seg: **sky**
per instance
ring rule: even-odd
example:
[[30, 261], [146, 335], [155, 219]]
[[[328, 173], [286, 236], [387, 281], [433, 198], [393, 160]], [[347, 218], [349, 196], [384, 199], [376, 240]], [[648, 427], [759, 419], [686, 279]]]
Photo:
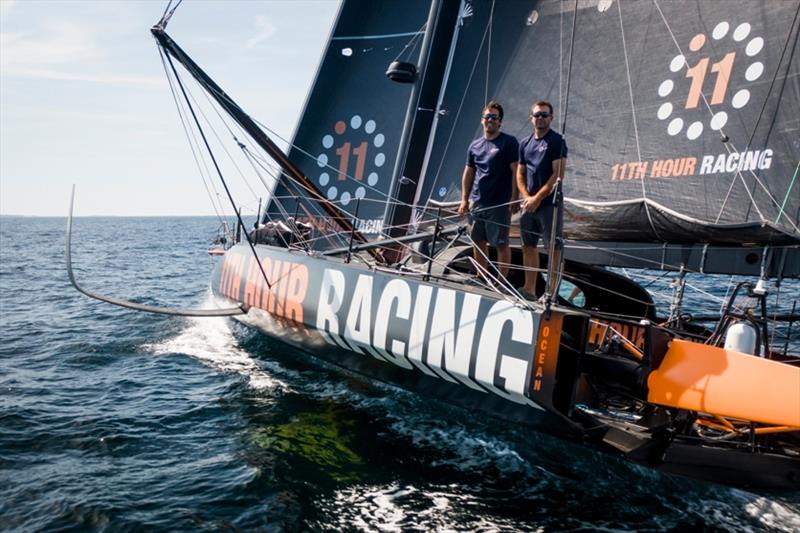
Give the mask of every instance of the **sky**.
[[[66, 216], [72, 184], [76, 185], [75, 216], [104, 215], [214, 215], [214, 208], [198, 171], [176, 109], [150, 27], [160, 19], [167, 0], [55, 0], [0, 0], [0, 215]], [[246, 0], [242, 1], [184, 0], [169, 23], [167, 32], [219, 85], [251, 115], [288, 140], [292, 136], [339, 7], [339, 0]], [[235, 199], [254, 213], [258, 202], [242, 183], [232, 185]]]

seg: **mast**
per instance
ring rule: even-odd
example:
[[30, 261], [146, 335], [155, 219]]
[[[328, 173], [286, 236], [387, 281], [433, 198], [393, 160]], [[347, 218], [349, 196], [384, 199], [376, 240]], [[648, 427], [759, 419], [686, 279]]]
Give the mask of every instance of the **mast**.
[[433, 0], [430, 10], [420, 54], [419, 65], [420, 78], [414, 85], [408, 107], [401, 138], [399, 154], [393, 171], [389, 194], [392, 203], [388, 203], [384, 216], [384, 222], [389, 228], [388, 233], [390, 237], [398, 237], [406, 233], [412, 210], [411, 205], [414, 200], [425, 158], [429, 135], [434, 119], [452, 42], [461, 4], [460, 0]]
[[[216, 102], [243, 128], [252, 139], [274, 159], [287, 175], [304, 187], [312, 198], [316, 201], [342, 230], [353, 235], [353, 239], [361, 243], [367, 242], [363, 235], [355, 229], [350, 220], [344, 217], [338, 208], [328, 201], [316, 186], [256, 124], [242, 109], [239, 105], [228, 96], [180, 47], [165, 31], [163, 24], [157, 24], [151, 28], [151, 32], [161, 47], [184, 66], [187, 70]], [[377, 261], [384, 262], [381, 255], [377, 250], [371, 249], [369, 251]]]

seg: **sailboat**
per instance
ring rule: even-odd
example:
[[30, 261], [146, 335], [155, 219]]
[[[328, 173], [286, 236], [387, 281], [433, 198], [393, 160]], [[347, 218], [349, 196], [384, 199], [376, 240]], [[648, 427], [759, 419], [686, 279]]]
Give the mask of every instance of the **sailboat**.
[[[176, 96], [225, 185], [184, 75], [198, 84], [235, 127], [231, 135], [258, 172], [272, 172], [276, 182], [256, 229], [246, 228], [231, 194], [240, 235], [223, 241], [210, 285], [222, 309], [194, 311], [151, 307], [93, 293], [75, 281], [67, 245], [68, 267], [73, 284], [85, 294], [119, 305], [172, 314], [225, 314], [307, 354], [364, 376], [589, 446], [661, 471], [734, 486], [800, 490], [800, 358], [775, 336], [789, 337], [798, 318], [795, 302], [776, 302], [791, 311], [773, 310], [781, 282], [800, 278], [800, 143], [800, 63], [797, 59], [800, 5], [794, 2], [699, 2], [412, 0], [404, 2], [343, 1], [300, 121], [286, 153], [276, 145], [270, 129], [246, 113], [165, 31], [174, 7], [152, 29]], [[531, 302], [519, 292], [523, 270], [518, 233], [512, 228], [512, 266], [507, 278], [474, 262], [465, 221], [455, 214], [466, 147], [479, 133], [476, 115], [491, 99], [504, 103], [506, 133], [527, 135], [530, 103], [541, 98], [554, 103], [557, 128], [571, 145], [566, 175], [554, 198], [565, 219], [543, 252], [543, 299]], [[700, 316], [683, 300], [687, 274], [740, 275], [717, 316]], [[650, 292], [620, 270], [656, 270], [674, 276], [670, 309], [658, 309]]]

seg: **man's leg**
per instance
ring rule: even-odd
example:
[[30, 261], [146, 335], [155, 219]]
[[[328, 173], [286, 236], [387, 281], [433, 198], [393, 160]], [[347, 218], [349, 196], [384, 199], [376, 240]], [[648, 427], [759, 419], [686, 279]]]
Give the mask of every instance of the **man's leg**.
[[[548, 286], [550, 298], [554, 301], [558, 292], [558, 288], [560, 284], [563, 267], [563, 245], [556, 245], [549, 260], [546, 270], [548, 271]], [[537, 214], [541, 222], [543, 245], [547, 249], [549, 255], [551, 235], [553, 226], [553, 217], [557, 217], [556, 221], [557, 227], [556, 236], [559, 237], [563, 226], [562, 220], [563, 212], [556, 212], [553, 206], [547, 206]]]
[[524, 213], [520, 220], [523, 256], [523, 264], [525, 268], [525, 283], [522, 290], [529, 295], [535, 295], [537, 283], [540, 260], [539, 261], [538, 244], [542, 230], [535, 215], [531, 213]]
[[535, 291], [537, 280], [539, 265], [539, 255], [537, 246], [533, 246], [523, 245], [523, 262], [525, 269], [525, 283], [522, 291], [535, 296]]
[[487, 259], [489, 250], [487, 241], [474, 241], [473, 252], [473, 256], [477, 264], [485, 271], [487, 268]]
[[508, 276], [510, 261], [511, 263], [511, 251], [510, 246], [507, 245], [503, 246], [497, 246], [497, 266], [500, 273], [503, 278]]

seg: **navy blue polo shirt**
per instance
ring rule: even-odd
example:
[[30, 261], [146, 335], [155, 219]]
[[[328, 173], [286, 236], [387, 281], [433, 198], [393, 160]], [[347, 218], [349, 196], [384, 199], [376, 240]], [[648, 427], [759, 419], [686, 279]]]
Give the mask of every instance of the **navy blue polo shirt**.
[[533, 195], [542, 187], [553, 174], [553, 161], [567, 156], [567, 146], [562, 136], [551, 129], [540, 139], [536, 139], [533, 133], [521, 141], [519, 145], [519, 156], [518, 163], [526, 167], [526, 184], [528, 193]]
[[485, 207], [505, 204], [510, 202], [514, 180], [511, 169], [511, 164], [517, 161], [519, 146], [516, 138], [501, 131], [497, 138], [491, 139], [481, 137], [473, 141], [468, 148], [467, 166], [475, 169], [475, 177], [470, 196], [473, 201]]

